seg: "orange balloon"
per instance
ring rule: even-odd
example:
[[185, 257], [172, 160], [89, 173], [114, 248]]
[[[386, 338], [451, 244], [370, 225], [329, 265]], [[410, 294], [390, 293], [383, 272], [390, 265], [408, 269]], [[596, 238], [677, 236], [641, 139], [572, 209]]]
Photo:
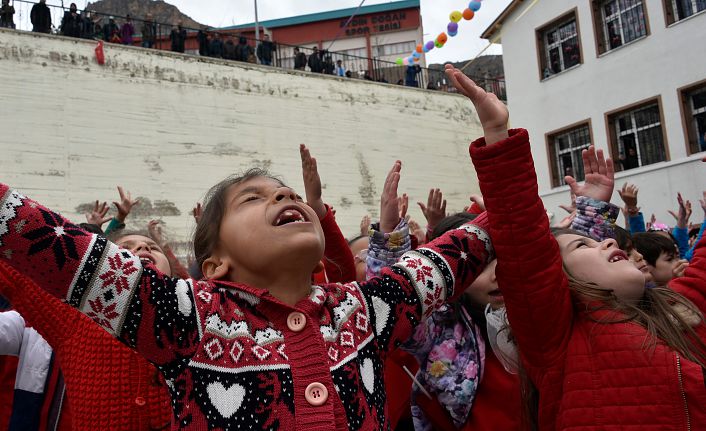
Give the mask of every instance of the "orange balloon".
[[463, 11], [463, 17], [465, 20], [469, 20], [473, 19], [474, 15], [474, 11], [468, 8]]
[[422, 44], [418, 44], [416, 47], [416, 52], [420, 53], [420, 55], [423, 51], [423, 46]]
[[448, 39], [448, 37], [446, 33], [442, 33], [438, 35], [437, 39], [440, 43], [444, 44]]

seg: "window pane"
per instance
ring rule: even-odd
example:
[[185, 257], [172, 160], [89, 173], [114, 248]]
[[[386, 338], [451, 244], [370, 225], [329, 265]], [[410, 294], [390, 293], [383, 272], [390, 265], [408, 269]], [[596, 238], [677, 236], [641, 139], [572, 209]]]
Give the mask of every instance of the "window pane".
[[629, 134], [619, 138], [619, 160], [622, 166], [622, 170], [626, 170], [636, 168], [640, 166], [639, 160], [636, 147], [634, 134]]
[[622, 39], [620, 33], [619, 25], [617, 19], [607, 22], [607, 32], [608, 42], [611, 49], [617, 48], [622, 45]]
[[662, 131], [661, 126], [651, 128], [638, 132], [638, 140], [640, 144], [641, 165], [646, 165], [664, 161], [665, 159], [664, 149], [662, 139]]
[[635, 111], [635, 117], [636, 127], [639, 128], [643, 127], [660, 122], [658, 105], [654, 105], [637, 111]]
[[573, 66], [579, 63], [580, 59], [578, 43], [578, 38], [574, 36], [574, 37], [570, 39], [563, 43], [564, 64], [564, 68], [568, 68]]
[[706, 151], [706, 112], [704, 113], [698, 114], [694, 116], [694, 120], [698, 139], [697, 140], [699, 144], [699, 151]]
[[617, 2], [615, 1], [609, 1], [605, 3], [604, 8], [604, 13], [606, 17], [608, 17], [616, 13], [618, 10]]
[[693, 109], [695, 110], [703, 108], [706, 108], [706, 90], [693, 94], [692, 97]]

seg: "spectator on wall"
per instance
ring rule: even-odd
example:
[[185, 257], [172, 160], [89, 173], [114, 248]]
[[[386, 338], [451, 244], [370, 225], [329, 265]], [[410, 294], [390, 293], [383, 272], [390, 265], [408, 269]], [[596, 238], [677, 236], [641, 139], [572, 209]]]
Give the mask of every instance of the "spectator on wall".
[[182, 21], [178, 21], [177, 27], [173, 28], [170, 35], [171, 43], [171, 51], [175, 52], [184, 53], [185, 51], [185, 43], [187, 35], [186, 30], [182, 28]]
[[65, 11], [61, 24], [61, 34], [65, 36], [74, 37], [78, 38], [81, 37], [82, 31], [82, 20], [77, 11], [77, 7], [75, 3], [71, 3], [69, 11]]
[[336, 61], [336, 65], [335, 74], [340, 77], [345, 77], [346, 75], [346, 71], [342, 64], [342, 59], [341, 61], [340, 59]]
[[198, 30], [197, 39], [199, 46], [199, 55], [204, 56], [209, 56], [209, 40], [207, 30], [205, 26]]
[[216, 32], [213, 35], [212, 39], [209, 44], [208, 53], [209, 57], [219, 58], [223, 58], [223, 48], [224, 48], [222, 39], [220, 38], [220, 34]]
[[299, 47], [295, 47], [294, 50], [294, 68], [298, 70], [305, 70], [307, 63], [307, 56], [302, 51], [301, 53]]
[[236, 60], [240, 61], [247, 62], [253, 53], [253, 49], [248, 43], [247, 39], [240, 35], [238, 45], [236, 48]]
[[122, 25], [120, 30], [122, 43], [126, 45], [132, 45], [133, 41], [133, 34], [135, 33], [134, 26], [132, 22], [131, 14], [127, 14], [126, 18], [126, 22]]
[[40, 0], [40, 2], [34, 5], [31, 10], [30, 17], [31, 22], [33, 25], [33, 32], [46, 33], [50, 33], [52, 24], [51, 19], [51, 14], [49, 8], [46, 4], [46, 0]]
[[309, 55], [308, 61], [308, 65], [311, 71], [317, 73], [321, 73], [323, 70], [323, 63], [319, 52], [318, 47], [314, 46], [312, 50], [314, 51]]
[[237, 48], [234, 42], [233, 41], [232, 37], [228, 37], [225, 43], [224, 42], [223, 53], [223, 58], [225, 59], [232, 60], [236, 60], [237, 58]]
[[13, 6], [9, 5], [9, 0], [2, 0], [2, 5], [0, 8], [0, 27], [9, 28], [15, 29], [15, 26], [13, 16], [15, 14], [15, 10]]
[[421, 66], [414, 64], [416, 65], [411, 65], [406, 67], [405, 78], [405, 85], [411, 87], [419, 87], [419, 84], [417, 80], [417, 76], [421, 71]]
[[87, 39], [93, 38], [94, 33], [95, 29], [94, 27], [94, 23], [91, 16], [91, 11], [85, 10], [80, 14], [81, 26], [81, 37]]
[[331, 75], [333, 75], [335, 71], [335, 65], [332, 58], [331, 54], [324, 50], [321, 54], [325, 53], [323, 63], [323, 69], [324, 67], [323, 73]]
[[120, 43], [120, 35], [119, 37], [120, 30], [113, 16], [109, 16], [107, 24], [103, 25], [103, 39], [107, 42], [111, 42], [116, 43]]
[[141, 28], [142, 47], [148, 48], [152, 48], [155, 46], [156, 36], [156, 23], [154, 22], [152, 14], [147, 14]]
[[93, 29], [93, 36], [92, 34], [93, 39], [100, 40], [104, 38], [103, 35], [103, 27], [100, 22], [100, 20], [98, 20], [94, 22]]
[[271, 66], [272, 64], [273, 54], [276, 49], [276, 45], [270, 40], [270, 36], [267, 34], [264, 35], [264, 40], [260, 42], [257, 48], [257, 55], [259, 59], [261, 64]]

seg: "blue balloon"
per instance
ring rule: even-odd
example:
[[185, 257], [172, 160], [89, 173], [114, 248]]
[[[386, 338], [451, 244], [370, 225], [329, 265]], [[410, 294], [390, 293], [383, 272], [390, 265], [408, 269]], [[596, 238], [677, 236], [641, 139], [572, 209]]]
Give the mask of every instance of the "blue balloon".
[[409, 65], [414, 65], [415, 61], [414, 63], [414, 57], [409, 56], [407, 60], [408, 60]]
[[422, 55], [421, 54], [415, 51], [412, 55], [412, 57], [417, 58], [418, 58]]
[[448, 35], [450, 37], [455, 37], [458, 33], [457, 31], [453, 32], [450, 32], [449, 30]]
[[469, 3], [469, 9], [470, 9], [475, 12], [477, 12], [481, 7], [481, 2], [479, 1], [474, 0]]

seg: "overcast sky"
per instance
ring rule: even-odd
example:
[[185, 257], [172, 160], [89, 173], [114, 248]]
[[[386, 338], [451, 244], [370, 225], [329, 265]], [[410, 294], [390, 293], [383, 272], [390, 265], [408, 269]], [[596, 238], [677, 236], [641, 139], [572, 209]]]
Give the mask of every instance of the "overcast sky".
[[[428, 63], [441, 63], [447, 61], [467, 60], [474, 57], [489, 44], [486, 40], [480, 39], [480, 35], [512, 0], [485, 0], [473, 21], [461, 21], [458, 36], [449, 40], [443, 49], [434, 49], [427, 57]], [[197, 21], [210, 26], [219, 27], [254, 22], [254, 0], [167, 0], [167, 2], [176, 5], [181, 11]], [[359, 6], [360, 0], [258, 0], [258, 15], [260, 20], [274, 19]], [[461, 0], [421, 0], [421, 10], [426, 41], [431, 40], [442, 31], [446, 30], [450, 12], [454, 10], [464, 10], [469, 2]], [[501, 54], [501, 48], [497, 44], [486, 51], [486, 53]], [[366, 0], [364, 6], [390, 2], [383, 0]], [[83, 9], [88, 1], [77, 0], [78, 9]], [[61, 0], [47, 0], [47, 4], [62, 5]], [[18, 23], [24, 29], [26, 24], [23, 19]], [[67, 8], [71, 0], [66, 0], [63, 3]], [[16, 2], [16, 7], [21, 3]]]

